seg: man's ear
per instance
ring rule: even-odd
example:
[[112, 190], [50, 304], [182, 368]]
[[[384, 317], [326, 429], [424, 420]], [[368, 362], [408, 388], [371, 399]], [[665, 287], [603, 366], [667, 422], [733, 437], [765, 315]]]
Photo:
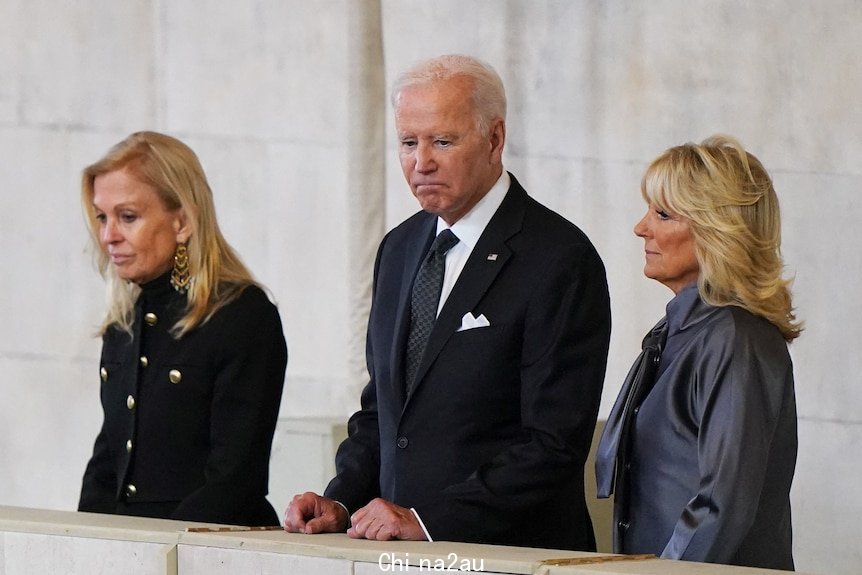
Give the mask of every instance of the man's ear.
[[492, 162], [502, 162], [502, 154], [505, 142], [506, 131], [505, 122], [503, 119], [499, 118], [492, 123], [490, 130], [489, 139], [491, 146], [491, 156]]

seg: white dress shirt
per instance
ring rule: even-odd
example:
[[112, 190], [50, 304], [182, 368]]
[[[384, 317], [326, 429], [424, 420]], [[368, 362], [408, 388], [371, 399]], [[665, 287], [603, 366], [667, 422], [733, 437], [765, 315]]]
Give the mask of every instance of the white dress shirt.
[[437, 222], [437, 235], [448, 227], [460, 241], [446, 253], [444, 278], [437, 311], [438, 315], [454, 286], [474, 248], [487, 225], [501, 204], [510, 186], [510, 176], [504, 169], [500, 177], [485, 196], [466, 214], [450, 227], [442, 218], [438, 217]]

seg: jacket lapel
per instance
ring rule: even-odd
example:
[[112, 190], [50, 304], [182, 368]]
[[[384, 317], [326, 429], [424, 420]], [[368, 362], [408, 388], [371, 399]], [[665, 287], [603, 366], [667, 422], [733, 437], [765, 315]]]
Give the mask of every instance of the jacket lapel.
[[512, 236], [519, 232], [522, 226], [527, 196], [520, 184], [511, 176], [512, 182], [506, 196], [479, 239], [443, 307], [432, 330], [422, 359], [418, 367], [413, 386], [413, 393], [423, 384], [424, 377], [446, 343], [460, 326], [463, 315], [473, 310], [492, 284], [512, 254], [507, 242]]

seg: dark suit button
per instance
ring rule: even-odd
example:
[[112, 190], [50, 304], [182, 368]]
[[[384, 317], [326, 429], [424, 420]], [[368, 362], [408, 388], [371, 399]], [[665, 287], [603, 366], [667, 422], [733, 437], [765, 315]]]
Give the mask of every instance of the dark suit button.
[[660, 361], [661, 357], [658, 355], [657, 355], [653, 357], [653, 362], [657, 367], [660, 363]]
[[631, 467], [631, 463], [630, 462], [626, 462], [624, 465], [625, 472], [626, 471], [630, 471]]
[[634, 408], [633, 413], [634, 416], [637, 416], [638, 412], [639, 414], [640, 406], [638, 406]]
[[125, 488], [125, 494], [127, 498], [131, 498], [135, 496], [137, 492], [135, 485], [131, 484], [127, 484]]
[[622, 531], [626, 531], [630, 528], [630, 523], [627, 521], [619, 521], [618, 524], [618, 528]]
[[397, 439], [397, 443], [396, 443], [399, 448], [404, 449], [408, 446], [409, 442], [408, 438], [403, 436], [402, 436]]

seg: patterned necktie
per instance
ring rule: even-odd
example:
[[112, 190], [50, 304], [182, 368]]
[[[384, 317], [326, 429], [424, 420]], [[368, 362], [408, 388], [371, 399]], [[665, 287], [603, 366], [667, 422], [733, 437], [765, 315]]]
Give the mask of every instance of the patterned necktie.
[[413, 385], [417, 369], [425, 349], [428, 338], [436, 321], [437, 312], [444, 275], [446, 253], [460, 240], [447, 228], [437, 236], [419, 270], [414, 281], [411, 302], [411, 320], [407, 346], [406, 368], [405, 373], [406, 389], [408, 396]]

